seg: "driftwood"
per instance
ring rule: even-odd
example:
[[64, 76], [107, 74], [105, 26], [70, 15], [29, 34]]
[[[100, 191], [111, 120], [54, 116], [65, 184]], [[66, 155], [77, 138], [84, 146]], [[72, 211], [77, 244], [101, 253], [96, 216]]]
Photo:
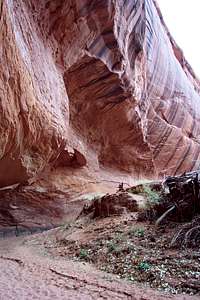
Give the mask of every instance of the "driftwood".
[[164, 190], [164, 203], [166, 207], [167, 203], [169, 206], [161, 216], [157, 219], [156, 224], [157, 226], [167, 221], [186, 222], [186, 223], [178, 225], [178, 229], [171, 241], [171, 247], [195, 247], [200, 245], [200, 184], [200, 171], [196, 171], [194, 172], [186, 173], [180, 176], [174, 177], [168, 177], [163, 184]]
[[156, 222], [156, 226], [159, 226], [163, 221], [164, 220], [169, 216], [170, 213], [171, 215], [171, 212], [175, 211], [176, 207], [175, 205], [171, 207], [167, 210], [167, 211], [158, 218]]
[[174, 235], [171, 242], [171, 247], [186, 247], [184, 248], [191, 247], [195, 247], [200, 245], [200, 216], [197, 216], [190, 222], [183, 225], [180, 225], [178, 229]]
[[174, 177], [170, 176], [166, 178], [165, 182], [163, 183], [165, 191], [167, 188], [169, 193], [167, 197], [171, 203], [171, 207], [175, 207], [172, 212], [177, 215], [178, 221], [188, 221], [192, 219], [196, 214], [200, 213], [200, 171], [193, 172], [185, 173], [183, 175]]
[[159, 201], [149, 207], [147, 206], [146, 210], [141, 212], [139, 215], [139, 220], [149, 220], [155, 222], [157, 226], [158, 226], [170, 221], [179, 222], [190, 222], [193, 218], [195, 216], [200, 213], [200, 171], [196, 171], [194, 172], [185, 173], [180, 176], [168, 176], [162, 184], [160, 182], [160, 189], [154, 187], [154, 185], [149, 186], [150, 190], [158, 193], [159, 197]]
[[[156, 226], [167, 225], [171, 224], [173, 229], [176, 224], [175, 232], [173, 235], [170, 246], [173, 247], [200, 247], [200, 171], [193, 172], [185, 173], [180, 176], [168, 176], [165, 181], [157, 187], [152, 184], [148, 186], [148, 190], [159, 193], [159, 201], [149, 205], [147, 205], [145, 209], [139, 212], [138, 217], [138, 221], [147, 221], [153, 222]], [[142, 193], [142, 185], [137, 187], [132, 191]], [[148, 201], [148, 192], [146, 195]]]

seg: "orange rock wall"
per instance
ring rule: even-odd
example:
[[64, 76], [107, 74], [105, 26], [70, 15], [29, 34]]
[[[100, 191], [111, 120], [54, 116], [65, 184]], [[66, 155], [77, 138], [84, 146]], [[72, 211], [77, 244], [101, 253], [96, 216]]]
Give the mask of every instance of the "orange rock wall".
[[36, 178], [44, 172], [61, 168], [83, 168], [95, 178], [100, 171], [103, 179], [106, 172], [121, 174], [123, 178], [130, 176], [135, 179], [142, 178], [153, 178], [167, 174], [178, 174], [198, 167], [200, 152], [200, 108], [199, 83], [181, 51], [168, 32], [156, 3], [151, 0], [113, 0], [70, 0], [66, 1], [10, 0], [0, 0], [0, 122], [0, 187]]

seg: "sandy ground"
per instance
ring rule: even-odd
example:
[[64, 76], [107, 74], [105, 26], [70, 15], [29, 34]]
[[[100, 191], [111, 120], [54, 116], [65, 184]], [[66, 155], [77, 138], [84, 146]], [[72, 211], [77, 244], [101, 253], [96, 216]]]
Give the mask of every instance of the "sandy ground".
[[[98, 271], [88, 264], [64, 260], [60, 258], [54, 259], [46, 254], [43, 249], [36, 245], [32, 246], [24, 244], [25, 238], [20, 237], [18, 238], [0, 239], [0, 300], [19, 300], [38, 299], [42, 300], [49, 299], [78, 299], [82, 300], [87, 299], [136, 299], [140, 300], [159, 299], [176, 299], [185, 300], [191, 299], [196, 300], [200, 297], [178, 296], [165, 296], [149, 289], [139, 288], [134, 285], [129, 284], [109, 274]], [[38, 235], [33, 236], [36, 242]]]

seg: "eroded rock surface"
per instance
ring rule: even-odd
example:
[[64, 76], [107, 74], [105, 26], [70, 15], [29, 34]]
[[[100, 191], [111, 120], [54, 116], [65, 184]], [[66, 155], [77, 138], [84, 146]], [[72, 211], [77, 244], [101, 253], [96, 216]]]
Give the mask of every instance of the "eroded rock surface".
[[183, 55], [168, 31], [156, 3], [152, 0], [116, 0], [112, 1], [70, 0], [66, 1], [0, 0], [0, 60], [1, 66], [0, 81], [0, 187], [19, 183], [26, 184], [34, 181], [45, 182], [45, 186], [58, 189], [75, 188], [80, 193], [92, 191], [84, 187], [92, 181], [96, 184], [107, 182], [128, 182], [143, 178], [154, 178], [168, 174], [177, 174], [197, 168], [199, 164], [200, 148], [199, 142], [200, 132], [200, 109], [199, 82]]
[[133, 195], [130, 193], [123, 191], [124, 192], [119, 192], [115, 194], [107, 194], [102, 197], [97, 197], [95, 198], [91, 201], [85, 204], [83, 208], [82, 214], [90, 214], [91, 218], [104, 217], [108, 217], [114, 215], [120, 215], [138, 211], [137, 196]]
[[18, 182], [23, 182], [38, 175], [49, 165], [82, 167], [86, 166], [92, 171], [100, 168], [111, 169], [130, 174], [135, 177], [154, 177], [165, 173], [177, 174], [197, 167], [199, 156], [199, 127], [200, 110], [199, 83], [181, 51], [170, 35], [164, 23], [159, 10], [153, 0], [107, 1], [72, 0], [68, 1], [14, 1], [0, 0], [1, 27], [0, 38], [1, 44], [0, 59], [1, 63], [0, 84], [0, 108], [1, 112], [0, 131], [1, 135], [0, 144], [0, 185], [4, 186]]

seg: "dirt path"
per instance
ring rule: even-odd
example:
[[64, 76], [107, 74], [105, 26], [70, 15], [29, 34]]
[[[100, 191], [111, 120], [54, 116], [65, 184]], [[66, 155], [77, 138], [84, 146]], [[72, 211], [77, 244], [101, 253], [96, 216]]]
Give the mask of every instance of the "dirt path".
[[60, 259], [54, 259], [46, 255], [41, 248], [23, 245], [25, 238], [11, 238], [4, 240], [0, 240], [0, 300], [25, 300], [38, 299], [42, 300], [59, 299], [78, 299], [82, 300], [87, 299], [135, 299], [139, 300], [160, 299], [174, 299], [185, 300], [191, 299], [195, 300], [199, 299], [198, 297], [180, 296], [165, 296], [149, 289], [139, 288], [134, 285], [125, 282], [105, 273], [98, 271], [89, 265], [84, 263], [73, 262]]

